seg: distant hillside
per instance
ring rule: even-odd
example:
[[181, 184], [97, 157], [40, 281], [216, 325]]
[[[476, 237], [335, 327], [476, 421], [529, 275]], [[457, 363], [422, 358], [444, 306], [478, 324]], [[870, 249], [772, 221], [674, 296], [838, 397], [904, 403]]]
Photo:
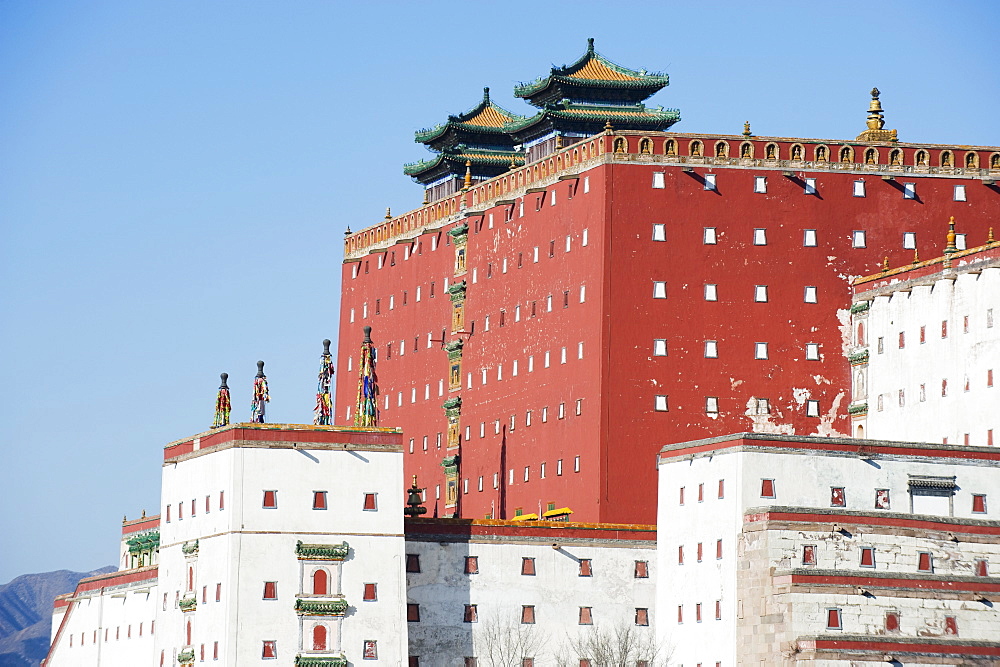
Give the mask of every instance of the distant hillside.
[[45, 573], [23, 575], [0, 587], [0, 667], [36, 667], [47, 653], [51, 628], [53, 601], [57, 595], [72, 592], [81, 578], [112, 571], [117, 568], [109, 566], [95, 571], [82, 573], [63, 570]]

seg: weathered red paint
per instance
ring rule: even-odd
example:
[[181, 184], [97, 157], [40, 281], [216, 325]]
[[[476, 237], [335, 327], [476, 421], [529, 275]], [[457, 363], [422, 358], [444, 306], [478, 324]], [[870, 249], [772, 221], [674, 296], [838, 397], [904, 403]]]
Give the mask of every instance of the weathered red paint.
[[[440, 462], [449, 452], [436, 449], [436, 435], [447, 433], [442, 401], [460, 394], [462, 431], [471, 426], [471, 440], [462, 444], [460, 476], [470, 487], [461, 497], [462, 516], [512, 517], [517, 507], [531, 513], [550, 502], [571, 507], [582, 521], [651, 522], [655, 517], [655, 453], [662, 444], [752, 429], [745, 402], [751, 397], [770, 399], [774, 423], [808, 434], [819, 432], [820, 419], [807, 417], [792, 389], [807, 388], [828, 420], [825, 432], [849, 433], [850, 369], [843, 358], [839, 311], [851, 306], [851, 277], [876, 273], [886, 256], [891, 267], [911, 263], [914, 251], [901, 248], [903, 231], [915, 231], [920, 256], [940, 256], [950, 215], [956, 217], [970, 247], [985, 243], [988, 226], [1000, 215], [1000, 191], [969, 176], [931, 177], [899, 171], [894, 182], [882, 179], [889, 150], [901, 148], [903, 164], [912, 165], [916, 150], [928, 150], [934, 166], [944, 146], [879, 145], [881, 168], [850, 165], [853, 172], [797, 166], [785, 177], [781, 168], [666, 163], [601, 163], [581, 173], [581, 179], [558, 181], [523, 197], [525, 215], [505, 222], [508, 206], [485, 201], [488, 183], [467, 194], [469, 209], [484, 212], [468, 219], [466, 329], [462, 373], [462, 390], [437, 396], [438, 380], [448, 381], [447, 358], [437, 342], [428, 350], [426, 336], [450, 339], [450, 303], [443, 289], [445, 277], [453, 283], [454, 253], [443, 230], [414, 236], [414, 253], [407, 261], [400, 243], [344, 263], [335, 419], [343, 423], [356, 394], [356, 371], [346, 372], [348, 357], [356, 359], [362, 326], [370, 325], [379, 351], [379, 384], [391, 403], [381, 422], [402, 427], [415, 452], [406, 454], [406, 469], [432, 490], [444, 483]], [[399, 235], [436, 204], [352, 235], [345, 246], [349, 253]], [[677, 139], [679, 154], [687, 155], [690, 140], [701, 138], [708, 156], [719, 138], [729, 141], [730, 155], [737, 156], [741, 138], [651, 132], [658, 155], [666, 138]], [[773, 140], [782, 161], [800, 141], [809, 160], [818, 141], [756, 138], [752, 142], [757, 158]], [[860, 163], [864, 144], [828, 141], [832, 163], [842, 145], [854, 146]], [[652, 357], [654, 338], [668, 338], [669, 357]], [[716, 419], [704, 413], [706, 396], [718, 397], [721, 413]], [[719, 359], [703, 358], [704, 340], [719, 340]], [[706, 303], [702, 295], [704, 283], [718, 284], [719, 301]], [[667, 242], [652, 242], [652, 223], [666, 223]], [[753, 343], [769, 342], [769, 360], [754, 360]], [[918, 199], [903, 199], [901, 181], [916, 181]], [[653, 280], [667, 282], [668, 299], [652, 299]], [[768, 303], [754, 303], [753, 285], [769, 285]], [[821, 360], [805, 361], [805, 343], [819, 343]], [[817, 229], [818, 247], [802, 247], [804, 229]], [[718, 228], [718, 245], [703, 245], [704, 227]], [[953, 202], [953, 184], [966, 184], [968, 202]], [[654, 396], [669, 395], [669, 412], [654, 412]], [[852, 248], [853, 230], [867, 231], [866, 248]], [[767, 228], [767, 246], [753, 246], [753, 229]], [[852, 182], [864, 177], [867, 197], [852, 197]], [[803, 303], [805, 286], [817, 286], [819, 303]], [[753, 193], [754, 176], [767, 176], [767, 194]], [[819, 195], [804, 195], [803, 178], [815, 178]], [[704, 174], [717, 174], [717, 191], [703, 190]], [[625, 133], [631, 153], [637, 153], [639, 133]], [[652, 189], [653, 172], [664, 172], [664, 189]], [[981, 166], [996, 149], [976, 148]], [[545, 350], [552, 352], [552, 368], [539, 368]], [[561, 402], [566, 402], [567, 419], [552, 417]], [[520, 360], [519, 377], [510, 378], [511, 360]], [[587, 302], [578, 304], [579, 285], [587, 284]], [[554, 295], [554, 312], [544, 312], [545, 297]], [[534, 410], [534, 425], [522, 427], [528, 409]], [[522, 322], [512, 322], [515, 305], [522, 305]], [[525, 372], [529, 354], [535, 354], [535, 372]], [[504, 380], [496, 381], [496, 363], [504, 363]], [[581, 473], [572, 473], [573, 457], [581, 456]], [[583, 416], [575, 417], [575, 400], [583, 399]], [[540, 463], [546, 462], [548, 479], [538, 480]], [[538, 420], [543, 406], [549, 406], [549, 423]], [[568, 363], [558, 363], [562, 346], [568, 347]], [[581, 230], [588, 229], [589, 247], [581, 247]], [[506, 327], [498, 327], [500, 308], [506, 309]], [[562, 292], [569, 289], [570, 306], [562, 308]], [[590, 178], [590, 192], [583, 195], [582, 176]], [[576, 359], [577, 344], [584, 342], [584, 360]], [[553, 475], [558, 460], [563, 459], [564, 475]], [[492, 489], [493, 473], [500, 473], [500, 489]], [[535, 300], [537, 317], [523, 314]], [[572, 235], [572, 251], [565, 252], [565, 236]], [[485, 315], [491, 315], [491, 331], [483, 331]], [[490, 375], [486, 386], [479, 379], [484, 367]], [[400, 340], [408, 346], [404, 356], [397, 355]], [[438, 250], [431, 251], [431, 236], [439, 237]], [[516, 415], [517, 429], [509, 431], [510, 415]], [[539, 263], [532, 262], [533, 247], [539, 246]], [[430, 401], [423, 398], [425, 384], [431, 385]], [[530, 482], [523, 482], [524, 467], [530, 466]], [[480, 423], [486, 423], [486, 438], [479, 438]], [[966, 151], [954, 150], [959, 166]]]
[[751, 523], [766, 521], [779, 521], [799, 523], [823, 523], [828, 524], [835, 522], [846, 525], [852, 525], [909, 528], [925, 531], [936, 530], [975, 535], [1000, 535], [1000, 522], [957, 519], [906, 517], [838, 512], [814, 513], [807, 510], [797, 511], [786, 509], [784, 511], [748, 513], [744, 515], [744, 522]]
[[656, 542], [656, 526], [611, 524], [587, 524], [541, 521], [535, 522], [493, 521], [461, 519], [407, 519], [404, 523], [404, 534], [407, 539], [419, 539], [431, 536], [447, 536], [459, 539], [474, 539], [478, 537], [505, 538], [509, 539], [531, 537], [556, 540], [561, 539], [617, 540]]

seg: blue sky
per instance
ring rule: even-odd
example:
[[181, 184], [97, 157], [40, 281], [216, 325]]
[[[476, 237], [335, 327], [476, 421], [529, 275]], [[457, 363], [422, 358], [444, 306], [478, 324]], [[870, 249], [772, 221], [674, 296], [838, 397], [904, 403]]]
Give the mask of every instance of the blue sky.
[[411, 135], [475, 104], [487, 84], [500, 105], [525, 114], [511, 87], [579, 57], [592, 35], [600, 52], [625, 66], [667, 71], [672, 83], [651, 102], [681, 109], [680, 131], [739, 133], [748, 118], [756, 134], [849, 139], [863, 131], [870, 87], [880, 87], [888, 125], [905, 141], [1000, 145], [999, 4], [992, 2], [590, 2], [181, 2], [77, 2], [5, 0], [0, 5], [0, 345], [0, 464], [8, 507], [0, 516], [0, 583], [26, 572], [94, 568], [115, 562], [120, 517], [157, 511], [163, 444], [209, 427], [219, 372], [229, 372], [236, 420], [247, 420], [255, 360], [265, 359], [272, 395], [268, 421], [310, 422], [321, 339], [336, 339], [342, 232], [378, 222], [389, 205], [396, 213], [418, 206], [422, 191], [401, 174], [401, 165], [427, 155]]

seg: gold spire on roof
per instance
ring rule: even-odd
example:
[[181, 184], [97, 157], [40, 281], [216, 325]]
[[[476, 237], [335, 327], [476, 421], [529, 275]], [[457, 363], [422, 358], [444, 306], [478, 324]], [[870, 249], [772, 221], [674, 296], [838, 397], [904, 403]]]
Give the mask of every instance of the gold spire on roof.
[[613, 129], [611, 124], [610, 117], [606, 122], [605, 127], [604, 125], [604, 130], [609, 132]]
[[949, 253], [957, 251], [956, 241], [955, 224], [954, 216], [951, 216], [949, 222], [949, 230], [947, 234], [947, 244], [945, 249], [945, 253]]
[[995, 242], [994, 237], [993, 228], [992, 225], [989, 229], [987, 243], [993, 243]]
[[751, 131], [750, 121], [745, 121], [742, 133], [744, 137], [749, 138], [752, 136]]
[[390, 207], [387, 207], [386, 210], [385, 219], [387, 220], [391, 220], [392, 218]]
[[471, 170], [471, 160], [466, 160], [465, 164], [466, 168], [464, 179], [463, 188], [470, 188], [472, 183]]
[[872, 142], [897, 142], [897, 130], [884, 130], [885, 122], [883, 116], [883, 110], [879, 98], [880, 92], [877, 88], [873, 88], [870, 93], [872, 97], [868, 111], [867, 124], [868, 129], [861, 133], [857, 138], [858, 141]]

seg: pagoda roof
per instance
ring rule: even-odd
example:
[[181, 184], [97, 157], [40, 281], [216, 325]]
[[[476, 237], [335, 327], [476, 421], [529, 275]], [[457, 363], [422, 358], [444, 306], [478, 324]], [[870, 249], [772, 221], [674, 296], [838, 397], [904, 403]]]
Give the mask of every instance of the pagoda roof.
[[549, 105], [542, 111], [534, 116], [507, 125], [507, 130], [519, 140], [524, 140], [524, 134], [531, 134], [530, 129], [542, 123], [563, 126], [604, 124], [610, 120], [615, 129], [638, 130], [665, 130], [681, 119], [679, 110], [661, 108], [649, 109], [642, 105], [607, 107], [595, 105], [580, 105], [569, 103], [562, 103], [555, 105]]
[[507, 123], [525, 118], [512, 113], [492, 102], [487, 86], [482, 99], [475, 107], [461, 114], [449, 116], [447, 121], [432, 128], [419, 130], [415, 134], [415, 140], [420, 143], [429, 144], [435, 142], [443, 137], [451, 130], [457, 130], [463, 134], [490, 134], [503, 135], [507, 133], [504, 128]]
[[404, 165], [404, 173], [420, 180], [420, 176], [428, 172], [442, 168], [453, 173], [463, 173], [468, 161], [474, 174], [486, 171], [493, 175], [504, 171], [510, 166], [512, 161], [517, 166], [523, 166], [525, 161], [523, 153], [511, 151], [492, 151], [467, 147], [462, 144], [452, 149], [448, 149], [431, 158], [424, 160]]
[[589, 89], [593, 91], [602, 90], [606, 93], [615, 93], [639, 100], [647, 98], [669, 84], [669, 77], [664, 73], [650, 73], [643, 70], [634, 70], [618, 65], [595, 51], [593, 38], [589, 38], [587, 52], [573, 64], [560, 67], [552, 66], [549, 75], [529, 83], [518, 84], [514, 90], [515, 96], [527, 99], [536, 106], [564, 98], [578, 98]]

